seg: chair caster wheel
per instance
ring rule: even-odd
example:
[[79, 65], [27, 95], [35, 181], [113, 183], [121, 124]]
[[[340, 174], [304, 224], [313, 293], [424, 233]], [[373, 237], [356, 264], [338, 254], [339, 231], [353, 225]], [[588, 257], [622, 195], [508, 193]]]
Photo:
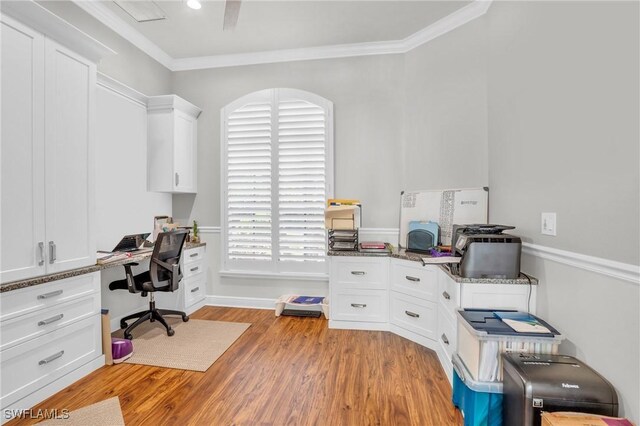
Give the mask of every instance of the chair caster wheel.
[[132, 340], [133, 336], [131, 334], [125, 333], [124, 336], [124, 338], [128, 340]]
[[188, 322], [189, 320], [189, 316], [186, 316], [186, 315], [182, 317], [183, 322]]
[[167, 331], [167, 335], [169, 336], [173, 336], [175, 333], [176, 332], [172, 329], [168, 329]]
[[120, 324], [120, 328], [122, 329], [126, 329], [128, 326], [129, 325], [125, 322], [121, 322]]

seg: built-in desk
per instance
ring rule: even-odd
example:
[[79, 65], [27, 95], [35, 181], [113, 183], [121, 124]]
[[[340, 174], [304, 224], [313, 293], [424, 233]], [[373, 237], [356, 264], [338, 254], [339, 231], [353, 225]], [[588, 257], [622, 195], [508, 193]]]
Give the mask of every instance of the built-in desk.
[[[110, 282], [110, 277], [122, 277], [125, 270], [116, 271], [112, 268], [131, 262], [146, 262], [151, 256], [153, 251], [145, 251], [121, 260], [78, 268], [62, 272], [0, 284], [0, 406], [3, 411], [3, 422], [5, 410], [28, 409], [105, 364], [102, 345], [101, 308], [111, 308], [109, 302], [120, 309], [130, 303], [132, 309], [147, 303], [146, 299], [124, 291], [110, 292], [100, 281]], [[205, 244], [186, 243], [183, 255], [183, 278], [178, 292], [158, 294], [156, 298], [162, 306], [191, 313], [205, 303], [206, 288], [206, 269]], [[115, 325], [120, 320], [116, 316]]]
[[463, 308], [504, 308], [535, 312], [537, 283], [535, 278], [522, 275], [515, 279], [486, 279], [464, 278], [454, 274], [444, 265], [423, 264], [421, 255], [396, 250], [386, 254], [371, 255], [367, 253], [339, 251], [329, 251], [330, 267], [329, 290], [330, 328], [390, 331], [435, 351], [450, 381], [452, 376], [451, 358], [456, 349], [457, 341], [457, 327], [456, 310]]

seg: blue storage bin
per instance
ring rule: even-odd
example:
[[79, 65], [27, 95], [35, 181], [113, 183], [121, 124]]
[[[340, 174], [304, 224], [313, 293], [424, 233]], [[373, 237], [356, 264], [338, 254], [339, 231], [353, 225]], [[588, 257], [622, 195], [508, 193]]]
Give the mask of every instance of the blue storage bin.
[[463, 412], [464, 420], [464, 426], [503, 426], [502, 411], [502, 404], [503, 398], [501, 382], [478, 382], [472, 379], [470, 374], [458, 356], [454, 354], [452, 359], [453, 363], [453, 393], [452, 400], [454, 405]]

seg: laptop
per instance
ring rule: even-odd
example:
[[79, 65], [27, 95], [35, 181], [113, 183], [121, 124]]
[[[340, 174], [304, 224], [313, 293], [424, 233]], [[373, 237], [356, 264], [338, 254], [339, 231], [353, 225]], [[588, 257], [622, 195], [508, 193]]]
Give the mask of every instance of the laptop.
[[130, 252], [139, 250], [144, 243], [146, 239], [151, 233], [142, 233], [140, 234], [133, 234], [124, 236], [112, 251], [113, 252]]

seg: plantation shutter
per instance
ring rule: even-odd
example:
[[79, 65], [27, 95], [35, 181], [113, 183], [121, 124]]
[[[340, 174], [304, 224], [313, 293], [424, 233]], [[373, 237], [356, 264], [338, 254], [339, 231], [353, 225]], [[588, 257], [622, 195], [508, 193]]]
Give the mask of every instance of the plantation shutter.
[[243, 97], [223, 109], [223, 168], [225, 175], [223, 185], [224, 196], [223, 214], [226, 218], [223, 236], [226, 248], [224, 269], [290, 273], [326, 273], [326, 236], [324, 226], [324, 210], [326, 199], [331, 196], [332, 161], [332, 103], [322, 98], [306, 92], [290, 89], [270, 89]]
[[284, 98], [280, 96], [278, 108], [278, 150], [279, 186], [278, 199], [279, 221], [279, 260], [301, 262], [307, 261], [316, 262], [323, 262], [326, 251], [326, 241], [324, 225], [324, 207], [326, 199], [326, 128], [325, 109], [308, 101]]
[[246, 104], [229, 114], [227, 121], [227, 252], [230, 260], [257, 260], [270, 261], [272, 257], [272, 241], [271, 160], [272, 150], [271, 103], [263, 101]]

